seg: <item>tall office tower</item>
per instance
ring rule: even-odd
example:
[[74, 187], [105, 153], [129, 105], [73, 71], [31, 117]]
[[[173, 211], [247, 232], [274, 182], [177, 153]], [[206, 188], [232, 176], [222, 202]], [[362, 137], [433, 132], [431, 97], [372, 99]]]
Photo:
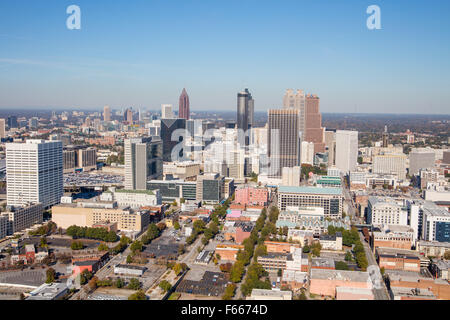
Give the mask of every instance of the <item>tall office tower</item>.
[[168, 104], [164, 104], [161, 106], [162, 114], [161, 119], [173, 119], [174, 117], [174, 115], [172, 109], [172, 105]]
[[244, 137], [243, 134], [249, 130], [253, 124], [254, 110], [254, 101], [251, 94], [247, 88], [243, 91], [238, 93], [237, 98], [237, 129], [242, 132], [239, 132], [238, 141], [245, 144], [247, 147], [249, 143], [249, 137], [247, 136]]
[[358, 131], [338, 130], [336, 132], [336, 160], [335, 158], [336, 167], [345, 173], [348, 173], [355, 170], [357, 165], [358, 153]]
[[322, 117], [319, 111], [320, 99], [317, 95], [306, 95], [305, 116], [305, 122], [304, 141], [313, 142], [314, 144], [314, 152], [316, 153], [320, 152], [321, 153], [325, 152], [324, 133], [324, 129], [322, 126]]
[[406, 177], [406, 161], [407, 157], [403, 154], [387, 154], [385, 155], [377, 155], [373, 157], [373, 172], [379, 174], [396, 174], [399, 180], [404, 180]]
[[133, 123], [133, 113], [132, 108], [126, 110], [126, 120], [124, 120], [128, 123], [126, 124], [132, 125]]
[[382, 136], [383, 142], [382, 141], [382, 146], [383, 148], [387, 148], [388, 146], [389, 139], [389, 135], [388, 130], [386, 125], [385, 128], [385, 129]]
[[6, 129], [5, 131], [6, 124], [5, 119], [0, 119], [0, 139], [2, 139], [6, 138]]
[[64, 192], [63, 187], [63, 146], [61, 141], [27, 140], [26, 143], [6, 143], [7, 190], [7, 201], [8, 205], [19, 206], [23, 206], [29, 203], [41, 203], [45, 208], [59, 203]]
[[315, 156], [314, 149], [314, 143], [305, 141], [302, 141], [301, 148], [301, 162], [302, 164], [306, 164], [313, 165], [314, 163], [314, 154]]
[[14, 128], [18, 128], [18, 125], [17, 116], [9, 116], [8, 119], [8, 125], [9, 129]]
[[104, 121], [107, 122], [111, 121], [111, 110], [109, 106], [104, 106], [104, 110], [103, 115]]
[[448, 151], [444, 151], [443, 154], [443, 159], [442, 163], [445, 164], [450, 164], [450, 150], [446, 150]]
[[435, 160], [436, 158], [434, 150], [430, 148], [415, 148], [410, 151], [409, 157], [409, 166], [410, 164], [409, 173], [410, 176], [414, 175], [418, 175], [420, 169], [424, 169], [433, 168], [435, 165]]
[[287, 89], [283, 98], [283, 107], [286, 108], [294, 108], [299, 110], [300, 112], [300, 131], [304, 132], [305, 128], [305, 114], [306, 96], [303, 90], [297, 90], [294, 94], [294, 90], [290, 89]]
[[325, 131], [325, 146], [326, 150], [328, 153], [328, 166], [330, 166], [330, 167], [335, 165], [336, 142], [336, 132], [334, 131], [327, 131], [329, 130]]
[[245, 150], [240, 148], [237, 148], [233, 150], [230, 150], [228, 154], [225, 156], [227, 156], [228, 169], [228, 176], [235, 179], [240, 180], [244, 179], [245, 177]]
[[287, 167], [301, 166], [301, 145], [302, 135], [299, 126], [299, 115], [300, 111], [296, 109], [273, 109], [268, 111], [268, 156], [270, 160], [269, 176], [281, 178], [282, 174], [282, 168]]
[[[170, 162], [183, 159], [185, 157], [184, 150], [185, 141], [186, 135], [186, 119], [173, 119], [161, 119], [161, 123], [160, 136], [163, 143], [163, 161]], [[173, 152], [175, 157], [171, 157]]]
[[185, 88], [183, 88], [183, 90], [180, 96], [179, 101], [179, 112], [178, 117], [184, 119], [189, 120], [190, 118], [190, 106], [189, 97]]
[[158, 179], [162, 179], [163, 175], [162, 146], [161, 138], [153, 136], [155, 137], [149, 137], [126, 139], [124, 145], [125, 167], [125, 189], [130, 190], [147, 190], [147, 181]]

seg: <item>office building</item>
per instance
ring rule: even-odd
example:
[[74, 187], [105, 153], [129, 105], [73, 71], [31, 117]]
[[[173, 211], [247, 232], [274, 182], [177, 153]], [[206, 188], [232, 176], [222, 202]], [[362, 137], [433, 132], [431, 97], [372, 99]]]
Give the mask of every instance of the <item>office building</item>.
[[290, 168], [302, 165], [301, 164], [301, 145], [302, 137], [300, 129], [300, 121], [299, 110], [295, 109], [273, 109], [268, 111], [268, 156], [270, 161], [269, 176], [276, 178], [282, 178], [282, 168], [286, 167]]
[[235, 202], [244, 205], [251, 205], [266, 206], [268, 202], [268, 190], [265, 188], [243, 187], [245, 188], [240, 188], [235, 191]]
[[423, 216], [422, 239], [428, 241], [446, 242], [450, 242], [450, 212], [445, 209], [438, 206], [434, 203], [427, 201], [422, 204]]
[[209, 173], [210, 174], [205, 174], [197, 176], [196, 196], [196, 200], [204, 202], [210, 204], [216, 204], [221, 202], [224, 198], [224, 190], [225, 178], [219, 174], [215, 174]]
[[162, 199], [161, 194], [159, 190], [135, 190], [117, 189], [113, 187], [107, 191], [101, 194], [100, 199], [101, 201], [110, 202], [116, 202], [118, 206], [125, 207], [129, 207], [133, 209], [138, 209], [142, 207], [156, 207], [162, 205]]
[[6, 143], [6, 150], [7, 182], [7, 201], [8, 205], [19, 206], [34, 203], [34, 204], [41, 203], [44, 207], [48, 207], [58, 203], [63, 193], [63, 149], [62, 142], [58, 141], [32, 140], [27, 140], [26, 143]]
[[1, 216], [7, 218], [7, 235], [12, 235], [17, 232], [19, 232], [31, 227], [36, 224], [41, 224], [43, 221], [43, 215], [44, 209], [41, 203], [28, 205], [16, 207], [17, 206], [8, 206], [6, 212], [1, 213]]
[[286, 167], [282, 168], [282, 185], [287, 186], [293, 186], [298, 187], [300, 186], [301, 172], [301, 168], [302, 167], [299, 166], [290, 168]]
[[433, 168], [435, 164], [435, 153], [433, 149], [427, 148], [419, 148], [415, 149], [412, 149], [409, 155], [409, 174], [410, 176], [414, 175], [418, 175], [420, 169], [424, 169]]
[[383, 225], [380, 229], [380, 231], [373, 231], [373, 247], [390, 248], [410, 250], [412, 246], [415, 242], [415, 238], [414, 229], [409, 226], [397, 225]]
[[303, 90], [298, 90], [295, 92], [291, 89], [287, 89], [283, 98], [283, 108], [288, 109], [286, 108], [291, 108], [299, 110], [299, 131], [304, 132], [305, 132], [305, 114], [306, 100], [306, 96]]
[[5, 119], [0, 119], [0, 140], [6, 138], [6, 124]]
[[287, 207], [320, 207], [324, 208], [324, 213], [326, 217], [341, 217], [343, 208], [343, 194], [341, 188], [306, 187], [299, 187], [279, 186], [278, 191], [278, 207], [281, 211], [285, 211]]
[[147, 181], [154, 179], [162, 179], [163, 173], [162, 150], [163, 152], [162, 141], [157, 137], [146, 137], [144, 138], [134, 138], [125, 140], [124, 152], [125, 160], [125, 189], [130, 190], [147, 190]]
[[385, 155], [378, 155], [374, 156], [373, 161], [373, 172], [377, 174], [393, 174], [397, 176], [399, 180], [404, 180], [406, 177], [406, 163], [407, 157], [403, 154], [389, 154]]
[[161, 119], [173, 119], [174, 117], [173, 111], [172, 109], [172, 105], [168, 104], [164, 104], [161, 106], [162, 114]]
[[15, 128], [16, 130], [19, 127], [17, 119], [17, 118], [18, 117], [13, 115], [8, 117], [8, 125], [9, 129]]
[[111, 110], [109, 106], [106, 106], [104, 107], [103, 118], [105, 122], [110, 122], [111, 120]]
[[82, 146], [75, 146], [71, 145], [64, 148], [63, 153], [63, 157], [64, 173], [72, 173], [78, 171], [89, 171], [97, 169], [97, 152], [95, 148]]
[[186, 121], [185, 119], [176, 119], [172, 118], [165, 118], [161, 119], [161, 125], [160, 134], [163, 145], [163, 161], [166, 162], [181, 161], [185, 160]]
[[306, 164], [313, 165], [314, 163], [314, 158], [315, 154], [314, 150], [315, 146], [313, 142], [302, 141], [301, 146], [301, 164]]
[[52, 220], [60, 228], [66, 229], [74, 225], [81, 227], [90, 227], [106, 221], [110, 223], [117, 223], [117, 227], [120, 231], [131, 232], [141, 232], [148, 226], [150, 219], [150, 212], [147, 210], [134, 210], [128, 207], [120, 207], [114, 202], [99, 201], [98, 199], [89, 200], [73, 203], [68, 202], [57, 205], [52, 208]]
[[251, 94], [247, 88], [243, 91], [238, 93], [237, 98], [237, 129], [239, 130], [238, 135], [238, 142], [242, 145], [249, 146], [249, 136], [245, 133], [253, 126], [254, 110], [254, 101]]
[[326, 130], [324, 134], [325, 149], [328, 154], [328, 166], [331, 167], [335, 165], [336, 142], [336, 132], [334, 131], [330, 131]]
[[373, 286], [369, 273], [370, 272], [354, 271], [333, 270], [323, 269], [311, 269], [310, 287], [310, 291], [312, 294], [336, 297], [338, 289], [339, 288], [367, 289], [371, 290]]
[[446, 150], [448, 151], [444, 151], [443, 154], [443, 159], [442, 163], [445, 164], [450, 164], [450, 150]]
[[322, 126], [322, 117], [319, 111], [320, 102], [320, 98], [316, 95], [306, 95], [305, 120], [304, 141], [313, 142], [314, 144], [314, 153], [321, 153], [325, 152], [324, 133], [325, 130]]
[[161, 197], [163, 202], [170, 203], [174, 201], [174, 200], [178, 202], [182, 198], [186, 200], [196, 200], [197, 186], [197, 181], [171, 180], [152, 180], [147, 182], [147, 190], [160, 190]]
[[179, 112], [178, 117], [184, 119], [189, 120], [190, 118], [190, 106], [189, 97], [187, 93], [185, 88], [183, 88], [183, 90], [180, 96], [179, 101]]
[[378, 197], [372, 196], [368, 198], [368, 206], [367, 223], [372, 224], [377, 226], [388, 225], [408, 225], [408, 211], [406, 205], [401, 201], [396, 201], [389, 197]]
[[349, 173], [351, 171], [355, 171], [357, 165], [358, 155], [358, 131], [338, 130], [336, 132], [336, 160], [335, 158], [336, 167], [345, 173]]

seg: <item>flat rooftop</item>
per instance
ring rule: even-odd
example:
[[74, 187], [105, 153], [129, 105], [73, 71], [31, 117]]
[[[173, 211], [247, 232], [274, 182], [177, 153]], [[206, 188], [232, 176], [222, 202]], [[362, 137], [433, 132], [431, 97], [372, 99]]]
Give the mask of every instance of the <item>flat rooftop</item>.
[[369, 272], [353, 271], [332, 270], [316, 269], [311, 269], [311, 279], [330, 280], [336, 280], [356, 282], [371, 282]]
[[338, 188], [316, 187], [306, 187], [284, 186], [278, 186], [278, 191], [282, 193], [291, 193], [308, 194], [329, 195], [342, 195], [342, 188]]

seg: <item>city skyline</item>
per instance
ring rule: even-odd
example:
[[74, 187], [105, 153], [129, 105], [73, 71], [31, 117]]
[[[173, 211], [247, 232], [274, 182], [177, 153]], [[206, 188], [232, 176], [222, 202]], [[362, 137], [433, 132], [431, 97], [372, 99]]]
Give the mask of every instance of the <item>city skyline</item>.
[[[0, 108], [71, 108], [96, 109], [105, 106], [134, 106], [155, 109], [162, 104], [177, 105], [180, 90], [185, 87], [189, 91], [191, 110], [227, 110], [235, 105], [235, 93], [248, 86], [256, 100], [255, 113], [281, 106], [284, 91], [288, 88], [300, 88], [320, 96], [322, 113], [371, 113], [448, 114], [450, 97], [448, 91], [450, 65], [446, 58], [450, 50], [448, 43], [440, 40], [447, 38], [450, 28], [449, 23], [443, 16], [450, 3], [436, 0], [433, 6], [424, 1], [390, 3], [381, 0], [382, 30], [368, 30], [366, 25], [368, 1], [319, 1], [315, 3], [292, 1], [276, 2], [248, 2], [241, 4], [242, 12], [235, 12], [234, 1], [205, 7], [201, 2], [188, 3], [152, 3], [135, 0], [133, 7], [119, 1], [104, 8], [101, 2], [78, 1], [82, 14], [81, 30], [68, 30], [65, 25], [67, 1], [50, 1], [43, 4], [28, 4], [26, 9], [7, 2], [0, 3], [2, 51], [0, 58]], [[250, 50], [234, 50], [246, 44]], [[248, 18], [245, 8], [252, 11], [252, 17]]]

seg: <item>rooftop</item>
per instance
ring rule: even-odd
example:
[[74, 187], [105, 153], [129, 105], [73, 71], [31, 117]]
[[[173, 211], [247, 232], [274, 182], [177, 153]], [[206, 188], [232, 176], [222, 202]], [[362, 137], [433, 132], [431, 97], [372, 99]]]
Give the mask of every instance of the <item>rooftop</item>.
[[342, 195], [342, 189], [340, 188], [315, 187], [306, 187], [284, 186], [279, 186], [278, 191], [284, 193], [291, 193], [310, 194], [331, 195]]
[[371, 282], [369, 272], [353, 271], [332, 270], [316, 269], [311, 269], [311, 279], [332, 280], [337, 280], [357, 282]]

